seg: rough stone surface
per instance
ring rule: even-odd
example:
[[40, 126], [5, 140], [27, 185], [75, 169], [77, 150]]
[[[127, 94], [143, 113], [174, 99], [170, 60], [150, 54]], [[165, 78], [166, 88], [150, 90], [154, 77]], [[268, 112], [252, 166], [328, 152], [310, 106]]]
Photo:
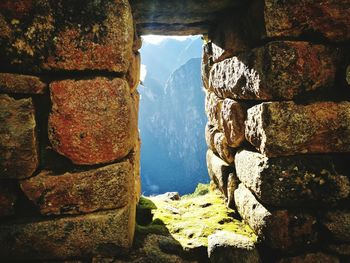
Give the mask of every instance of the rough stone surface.
[[94, 164], [110, 162], [125, 157], [133, 147], [137, 137], [137, 118], [134, 106], [129, 91], [128, 84], [123, 80], [118, 78], [110, 80], [98, 77], [94, 79], [77, 81], [69, 80], [58, 81], [50, 84], [51, 98], [53, 106], [49, 119], [49, 138], [53, 147], [56, 151], [72, 160], [76, 164]]
[[28, 75], [24, 75], [7, 73], [0, 73], [0, 92], [9, 93], [32, 94], [42, 94], [46, 91], [47, 85], [38, 77]]
[[17, 199], [18, 195], [18, 193], [16, 189], [12, 183], [3, 181], [0, 181], [0, 218], [13, 215], [15, 211], [14, 210], [15, 203]]
[[210, 90], [214, 91], [219, 97], [224, 98], [228, 97], [234, 99], [259, 100], [290, 100], [298, 96], [333, 86], [336, 72], [336, 62], [338, 61], [339, 51], [320, 45], [316, 45], [305, 42], [278, 41], [271, 42], [262, 47], [254, 49], [232, 58], [226, 59], [213, 65], [210, 72]]
[[142, 191], [141, 186], [140, 167], [140, 153], [141, 141], [139, 137], [138, 139], [132, 151], [131, 151], [129, 159], [132, 165], [133, 165], [133, 169], [135, 182], [135, 194], [136, 202], [138, 202], [141, 196]]
[[217, 153], [217, 150], [215, 149], [214, 138], [215, 134], [220, 132], [213, 126], [209, 124], [211, 123], [207, 123], [205, 127], [205, 138], [207, 146], [215, 153]]
[[234, 197], [234, 193], [237, 188], [239, 184], [239, 181], [235, 173], [230, 173], [228, 177], [227, 190], [227, 206], [230, 208], [234, 209], [235, 205]]
[[203, 44], [202, 50], [201, 69], [201, 76], [203, 85], [206, 90], [210, 89], [209, 88], [209, 79], [210, 69], [212, 65], [212, 43], [205, 43], [207, 44]]
[[129, 84], [130, 90], [131, 93], [135, 91], [137, 88], [140, 82], [140, 71], [141, 61], [141, 57], [139, 52], [132, 54], [129, 70], [128, 68], [127, 76], [126, 77]]
[[332, 244], [327, 246], [326, 249], [330, 252], [334, 254], [334, 253], [340, 256], [346, 256], [350, 257], [350, 244], [348, 243], [346, 244]]
[[15, 2], [6, 0], [1, 2], [0, 9], [0, 54], [3, 59], [0, 64], [5, 67], [10, 66], [14, 68], [29, 71], [54, 70], [101, 70], [117, 72], [126, 72], [129, 66], [133, 41], [133, 24], [130, 6], [127, 0], [97, 2], [92, 0], [86, 1], [81, 0], [70, 3], [63, 1], [50, 1], [46, 0], [38, 1], [25, 1]]
[[234, 157], [235, 153], [233, 149], [229, 147], [227, 140], [224, 134], [222, 133], [216, 133], [214, 136], [214, 142], [215, 148], [218, 154], [223, 160], [229, 164], [233, 164], [234, 162]]
[[269, 103], [263, 103], [253, 107], [248, 110], [245, 133], [247, 140], [251, 143], [262, 153], [270, 157], [277, 156], [312, 153], [346, 152], [350, 152], [350, 102], [344, 102], [337, 103], [333, 102], [320, 102], [307, 105], [298, 105], [292, 102], [271, 102]]
[[205, 101], [205, 110], [208, 120], [209, 124], [215, 127], [219, 130], [222, 131], [222, 125], [221, 112], [223, 104], [223, 99], [217, 97], [215, 93], [211, 92], [207, 92], [206, 94]]
[[336, 256], [326, 254], [319, 252], [317, 253], [311, 253], [299, 256], [286, 258], [280, 260], [275, 263], [340, 263], [339, 258], [335, 257]]
[[350, 66], [348, 66], [346, 70], [346, 80], [349, 86], [350, 84]]
[[112, 256], [117, 254], [124, 253], [127, 249], [131, 247], [134, 233], [135, 219], [135, 209], [133, 204], [120, 209], [107, 212], [94, 213], [88, 215], [27, 222], [13, 222], [0, 225], [0, 254], [2, 260], [17, 260], [21, 261], [29, 259], [33, 260], [44, 259], [57, 259], [79, 258], [96, 255]]
[[314, 206], [336, 204], [338, 201], [349, 197], [350, 189], [349, 177], [346, 176], [337, 171], [336, 162], [336, 157], [326, 156], [323, 155], [281, 157], [269, 158], [261, 154], [244, 150], [236, 154], [235, 159], [235, 163], [237, 175], [240, 181], [256, 195], [262, 203], [274, 206], [285, 207], [295, 206], [296, 207]]
[[350, 39], [350, 3], [346, 0], [301, 0], [283, 1], [265, 0], [265, 19], [267, 35], [269, 37], [300, 37], [304, 35], [317, 36], [333, 41], [344, 41]]
[[60, 175], [56, 175], [48, 171], [42, 171], [39, 175], [21, 182], [21, 187], [26, 196], [40, 208], [40, 212], [45, 215], [77, 214], [93, 212], [99, 210], [104, 210], [118, 208], [126, 206], [134, 197], [134, 177], [132, 164], [127, 160], [122, 162], [91, 170], [84, 172], [67, 173]]
[[38, 165], [38, 151], [36, 133], [35, 111], [31, 98], [15, 100], [7, 95], [0, 95], [0, 175], [0, 179], [9, 178], [23, 178], [30, 177], [35, 171]]
[[338, 211], [333, 211], [327, 212], [322, 220], [323, 225], [327, 228], [331, 235], [336, 241], [345, 242], [350, 242], [350, 210], [336, 210]]
[[208, 256], [211, 262], [214, 263], [238, 262], [245, 263], [259, 263], [260, 261], [259, 253], [255, 247], [255, 244], [249, 237], [237, 234], [233, 232], [223, 231], [219, 231], [214, 234], [208, 237]]
[[223, 193], [226, 198], [228, 197], [228, 178], [230, 174], [235, 174], [235, 169], [231, 166], [215, 155], [213, 151], [212, 150], [208, 150], [206, 156], [207, 165], [208, 169], [208, 173], [211, 179], [222, 193]]
[[234, 195], [237, 209], [243, 219], [248, 223], [261, 239], [265, 239], [266, 244], [271, 248], [290, 252], [304, 249], [318, 241], [318, 233], [315, 228], [316, 219], [312, 215], [305, 213], [282, 210], [269, 210], [259, 203], [251, 192], [247, 188], [240, 184]]

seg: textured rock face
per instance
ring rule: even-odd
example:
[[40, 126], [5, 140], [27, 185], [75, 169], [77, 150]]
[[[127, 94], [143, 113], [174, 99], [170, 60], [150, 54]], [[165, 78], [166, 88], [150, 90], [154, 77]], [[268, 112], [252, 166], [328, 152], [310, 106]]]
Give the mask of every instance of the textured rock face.
[[346, 0], [323, 0], [319, 1], [315, 0], [304, 0], [283, 1], [265, 0], [265, 19], [267, 35], [269, 37], [281, 37], [285, 36], [294, 37], [298, 37], [306, 34], [310, 34], [322, 37], [334, 41], [344, 41], [350, 39], [350, 3]]
[[36, 169], [38, 165], [38, 153], [36, 133], [35, 111], [32, 103], [32, 99], [22, 99], [16, 100], [6, 95], [0, 95], [0, 176], [1, 179], [8, 178], [17, 178], [15, 179], [30, 177]]
[[279, 42], [271, 42], [262, 47], [244, 53], [236, 57], [230, 58], [215, 64], [212, 68], [210, 74], [210, 90], [214, 91], [219, 97], [223, 98], [227, 97], [235, 99], [262, 100], [290, 100], [305, 93], [315, 91], [322, 88], [333, 86], [336, 72], [336, 64], [338, 55], [336, 50], [328, 48], [322, 45], [316, 45], [305, 42], [277, 41]]
[[38, 77], [26, 75], [13, 74], [9, 73], [0, 73], [0, 92], [12, 93], [31, 94], [42, 94], [46, 91], [47, 85]]
[[56, 70], [103, 70], [117, 72], [126, 72], [129, 66], [133, 41], [133, 24], [131, 12], [128, 1], [124, 0], [98, 2], [94, 1], [75, 1], [74, 4], [63, 1], [53, 1], [44, 0], [40, 1], [23, 1], [19, 2], [3, 1], [0, 6], [0, 51], [1, 57], [5, 58], [0, 64], [5, 67], [9, 66], [27, 71]]
[[310, 214], [299, 212], [295, 212], [284, 210], [269, 211], [260, 203], [256, 199], [252, 193], [241, 183], [235, 193], [235, 200], [238, 211], [242, 217], [254, 230], [260, 237], [266, 237], [265, 241], [271, 248], [289, 252], [304, 249], [318, 241], [318, 233], [315, 228], [316, 218]]
[[133, 92], [136, 90], [138, 85], [139, 85], [140, 79], [140, 72], [141, 60], [140, 53], [137, 52], [132, 55], [129, 69], [128, 70], [126, 78], [130, 87], [130, 91]]
[[8, 182], [5, 182], [1, 181], [0, 184], [0, 218], [13, 215], [14, 213], [14, 207], [17, 197], [18, 194], [14, 185]]
[[219, 130], [222, 130], [222, 125], [221, 112], [223, 104], [223, 100], [216, 96], [216, 94], [212, 92], [208, 92], [206, 93], [205, 106], [205, 112], [206, 112], [209, 124], [215, 127]]
[[281, 259], [276, 263], [313, 263], [317, 262], [328, 263], [338, 263], [340, 262], [338, 258], [332, 255], [325, 254], [320, 252], [316, 253], [311, 253], [299, 256]]
[[21, 182], [21, 188], [30, 200], [34, 202], [40, 208], [40, 212], [45, 215], [74, 214], [88, 213], [99, 210], [104, 210], [118, 208], [125, 206], [134, 198], [134, 177], [132, 164], [126, 161], [120, 163], [114, 164], [97, 169], [78, 173], [67, 173], [60, 175], [55, 175], [51, 172], [45, 171], [36, 176]]
[[59, 81], [51, 83], [50, 86], [52, 105], [52, 112], [49, 118], [49, 137], [53, 147], [56, 151], [64, 155], [70, 159], [76, 164], [91, 164], [104, 163], [120, 159], [126, 156], [133, 147], [137, 136], [137, 118], [129, 91], [129, 86], [124, 80], [118, 79], [109, 80], [106, 78], [96, 78], [91, 80], [82, 80], [78, 81], [68, 80]]
[[208, 237], [208, 255], [210, 259], [210, 262], [215, 263], [235, 262], [250, 263], [259, 263], [260, 261], [259, 253], [255, 247], [255, 243], [248, 237], [231, 232], [225, 231], [219, 231], [214, 234]]
[[211, 179], [219, 189], [222, 192], [227, 199], [228, 195], [228, 179], [230, 174], [235, 174], [235, 168], [226, 163], [214, 154], [214, 152], [210, 150], [208, 150], [206, 155], [206, 159], [208, 168], [208, 173]]
[[251, 143], [262, 153], [268, 156], [280, 156], [311, 153], [346, 152], [350, 152], [350, 102], [344, 102], [339, 103], [331, 102], [320, 102], [307, 105], [298, 105], [292, 102], [271, 102], [269, 103], [263, 103], [253, 107], [248, 110], [246, 125], [246, 138]]
[[248, 188], [265, 204], [274, 206], [287, 207], [293, 206], [298, 207], [326, 205], [335, 204], [340, 200], [347, 198], [350, 192], [350, 186], [349, 177], [342, 175], [337, 170], [336, 162], [337, 157], [325, 156], [298, 156], [269, 158], [258, 153], [247, 151], [241, 151], [235, 155], [235, 162], [237, 174], [240, 181]]
[[350, 242], [350, 212], [349, 210], [345, 211], [338, 210], [336, 211], [331, 211], [327, 213], [324, 217], [323, 221], [323, 225], [328, 229], [331, 234], [331, 235], [336, 241], [345, 242]]
[[134, 231], [134, 207], [131, 205], [120, 209], [81, 216], [63, 218], [14, 224], [0, 224], [0, 255], [3, 260], [27, 260], [29, 257], [31, 260], [42, 259], [59, 259], [76, 258], [97, 255], [113, 255], [125, 253], [126, 249], [131, 248]]

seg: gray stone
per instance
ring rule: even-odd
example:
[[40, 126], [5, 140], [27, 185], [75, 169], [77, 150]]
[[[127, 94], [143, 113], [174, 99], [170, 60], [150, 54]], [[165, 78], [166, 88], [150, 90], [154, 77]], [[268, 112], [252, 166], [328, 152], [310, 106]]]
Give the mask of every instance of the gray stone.
[[306, 105], [299, 105], [292, 102], [265, 102], [253, 107], [248, 110], [245, 133], [246, 139], [258, 149], [263, 154], [270, 157], [312, 153], [350, 152], [350, 102], [318, 102]]
[[339, 201], [349, 197], [350, 189], [349, 177], [342, 175], [337, 169], [337, 165], [336, 160], [341, 157], [335, 157], [323, 155], [279, 157], [269, 158], [259, 153], [247, 151], [243, 150], [235, 155], [235, 163], [238, 179], [257, 196], [262, 203], [274, 206], [285, 207], [304, 207], [335, 204]]
[[325, 214], [322, 219], [322, 224], [327, 228], [331, 235], [333, 239], [339, 242], [350, 242], [350, 211], [348, 210], [339, 210], [335, 211], [330, 211]]
[[214, 263], [238, 262], [243, 263], [259, 263], [260, 259], [259, 254], [256, 248], [253, 240], [248, 237], [231, 232], [225, 231], [218, 231], [208, 237], [208, 256], [211, 262]]

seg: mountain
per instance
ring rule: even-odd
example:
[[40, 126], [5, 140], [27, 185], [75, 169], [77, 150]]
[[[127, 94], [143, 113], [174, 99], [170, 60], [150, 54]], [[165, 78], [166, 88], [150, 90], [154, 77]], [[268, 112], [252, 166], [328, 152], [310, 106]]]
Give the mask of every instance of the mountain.
[[[201, 83], [200, 65], [201, 61], [200, 57], [202, 41], [198, 38], [185, 41], [169, 40], [156, 47], [156, 45], [145, 45], [141, 51], [142, 64], [146, 65], [147, 73], [143, 86], [138, 87], [141, 95], [139, 125], [142, 143], [141, 148], [141, 169], [142, 191], [146, 195], [163, 193], [169, 191], [177, 191], [183, 194], [192, 192], [199, 182], [208, 182], [208, 177], [205, 158], [206, 147], [204, 133], [206, 118], [204, 110], [204, 94]], [[150, 55], [153, 48], [155, 52], [153, 56], [163, 56], [159, 60], [148, 61], [143, 57], [143, 53]], [[174, 64], [170, 62], [176, 57]], [[165, 74], [158, 77], [158, 73]], [[176, 54], [167, 54], [175, 51]], [[172, 72], [167, 75], [166, 71]]]

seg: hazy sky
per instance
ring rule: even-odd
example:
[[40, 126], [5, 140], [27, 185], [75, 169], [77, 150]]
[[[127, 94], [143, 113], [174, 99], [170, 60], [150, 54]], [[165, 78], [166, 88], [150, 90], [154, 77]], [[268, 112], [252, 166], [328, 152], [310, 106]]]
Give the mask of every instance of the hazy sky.
[[180, 40], [178, 41], [183, 41], [187, 39], [196, 36], [171, 36], [153, 35], [144, 35], [146, 36], [142, 36], [143, 42], [153, 44], [158, 44], [165, 40], [170, 38]]

